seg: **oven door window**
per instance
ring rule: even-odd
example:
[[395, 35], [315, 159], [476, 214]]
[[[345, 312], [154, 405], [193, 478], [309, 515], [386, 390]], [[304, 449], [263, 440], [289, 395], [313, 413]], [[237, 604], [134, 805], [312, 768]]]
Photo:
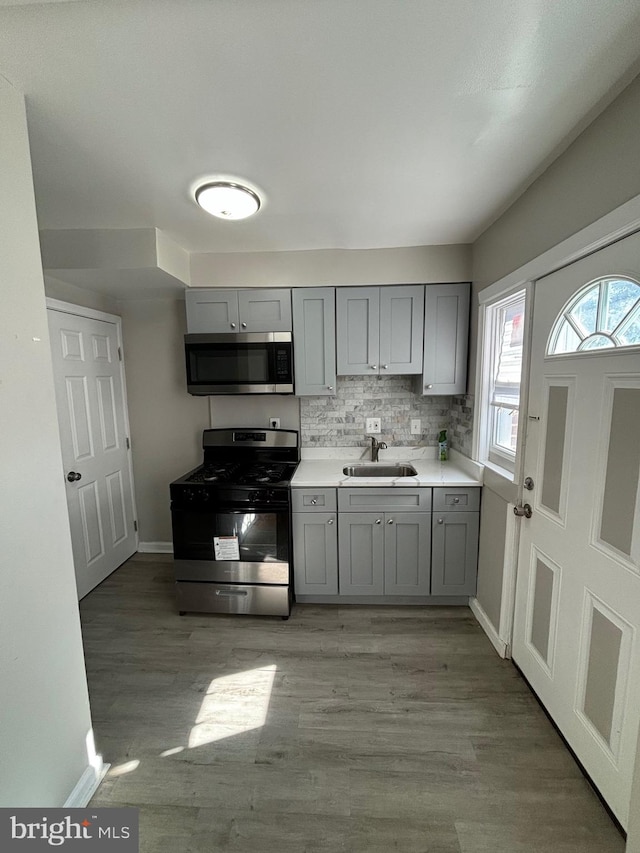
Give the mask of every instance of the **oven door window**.
[[237, 538], [239, 560], [243, 562], [289, 562], [289, 528], [287, 511], [271, 512], [260, 511], [220, 512], [200, 512], [192, 510], [174, 510], [172, 514], [174, 531], [174, 554], [177, 559], [190, 559], [215, 560], [214, 538], [229, 537]]
[[273, 381], [271, 375], [272, 345], [265, 343], [237, 343], [231, 344], [198, 344], [190, 345], [188, 351], [189, 382], [193, 384], [209, 385], [214, 384], [264, 384]]

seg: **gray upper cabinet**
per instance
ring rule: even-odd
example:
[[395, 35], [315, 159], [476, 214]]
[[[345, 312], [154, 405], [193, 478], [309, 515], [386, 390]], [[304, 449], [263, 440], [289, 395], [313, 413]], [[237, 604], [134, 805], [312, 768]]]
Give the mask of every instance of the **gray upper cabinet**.
[[417, 381], [416, 392], [428, 395], [441, 395], [462, 394], [466, 391], [470, 285], [464, 284], [427, 285], [425, 289], [424, 352], [424, 359], [421, 378]]
[[292, 331], [291, 293], [289, 289], [231, 290], [203, 289], [193, 289], [187, 291], [185, 295], [187, 318], [187, 332], [195, 333], [280, 332]]
[[299, 396], [319, 395], [330, 396], [335, 395], [336, 381], [335, 337], [335, 288], [299, 288], [293, 290], [293, 318], [295, 394]]
[[338, 288], [336, 296], [337, 340], [337, 374], [342, 375], [373, 375], [416, 374], [422, 371], [423, 320], [424, 308], [424, 286], [352, 287]]

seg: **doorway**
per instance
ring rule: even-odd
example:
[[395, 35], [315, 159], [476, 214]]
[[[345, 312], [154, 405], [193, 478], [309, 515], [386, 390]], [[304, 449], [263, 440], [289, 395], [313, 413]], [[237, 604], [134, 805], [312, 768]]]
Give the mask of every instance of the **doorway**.
[[512, 655], [623, 827], [627, 827], [640, 709], [640, 414], [640, 237], [636, 233], [536, 282], [532, 340], [527, 431], [523, 477], [531, 477], [532, 490], [523, 492], [533, 514], [522, 520], [519, 551]]
[[122, 352], [120, 317], [52, 300], [47, 300], [56, 400], [77, 587], [79, 600], [95, 587], [137, 550], [138, 540]]

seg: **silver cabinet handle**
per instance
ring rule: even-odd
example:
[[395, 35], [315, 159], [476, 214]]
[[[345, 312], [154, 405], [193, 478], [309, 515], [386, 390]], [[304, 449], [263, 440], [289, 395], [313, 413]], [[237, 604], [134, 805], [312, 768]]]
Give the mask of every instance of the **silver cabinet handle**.
[[332, 385], [328, 385], [327, 388], [328, 390], [332, 391], [334, 388], [334, 386]]
[[388, 364], [383, 364], [382, 367], [384, 369], [388, 369]]
[[428, 384], [424, 387], [427, 389], [431, 389], [433, 388], [433, 384]]
[[246, 322], [242, 322], [241, 324], [242, 328], [247, 328], [247, 324]]
[[382, 519], [376, 519], [375, 522], [376, 525], [380, 525], [382, 523], [381, 520]]
[[387, 522], [387, 524], [392, 524], [394, 523], [394, 519], [389, 519]]
[[236, 323], [232, 322], [231, 321], [230, 325], [232, 329], [235, 329], [236, 327]]
[[379, 367], [375, 364], [371, 364], [373, 365], [370, 365], [371, 369], [375, 370]]
[[444, 519], [442, 518], [438, 518], [437, 521], [438, 524], [442, 524], [444, 523]]
[[327, 524], [332, 525], [334, 524], [334, 520], [333, 519], [329, 519], [327, 522]]
[[460, 503], [460, 499], [459, 497], [455, 497], [452, 502], [454, 503], [452, 504], [458, 504]]
[[243, 596], [248, 596], [248, 590], [223, 589], [219, 589], [215, 591], [216, 596], [226, 597]]
[[317, 498], [312, 498], [310, 502], [312, 505], [316, 505], [318, 501], [317, 502]]

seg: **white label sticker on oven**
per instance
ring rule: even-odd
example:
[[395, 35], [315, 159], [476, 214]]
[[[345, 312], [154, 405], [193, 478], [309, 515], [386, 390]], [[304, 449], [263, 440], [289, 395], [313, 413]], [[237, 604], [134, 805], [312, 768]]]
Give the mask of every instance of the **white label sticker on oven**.
[[214, 556], [216, 560], [240, 560], [238, 536], [222, 536], [220, 537], [214, 537]]

